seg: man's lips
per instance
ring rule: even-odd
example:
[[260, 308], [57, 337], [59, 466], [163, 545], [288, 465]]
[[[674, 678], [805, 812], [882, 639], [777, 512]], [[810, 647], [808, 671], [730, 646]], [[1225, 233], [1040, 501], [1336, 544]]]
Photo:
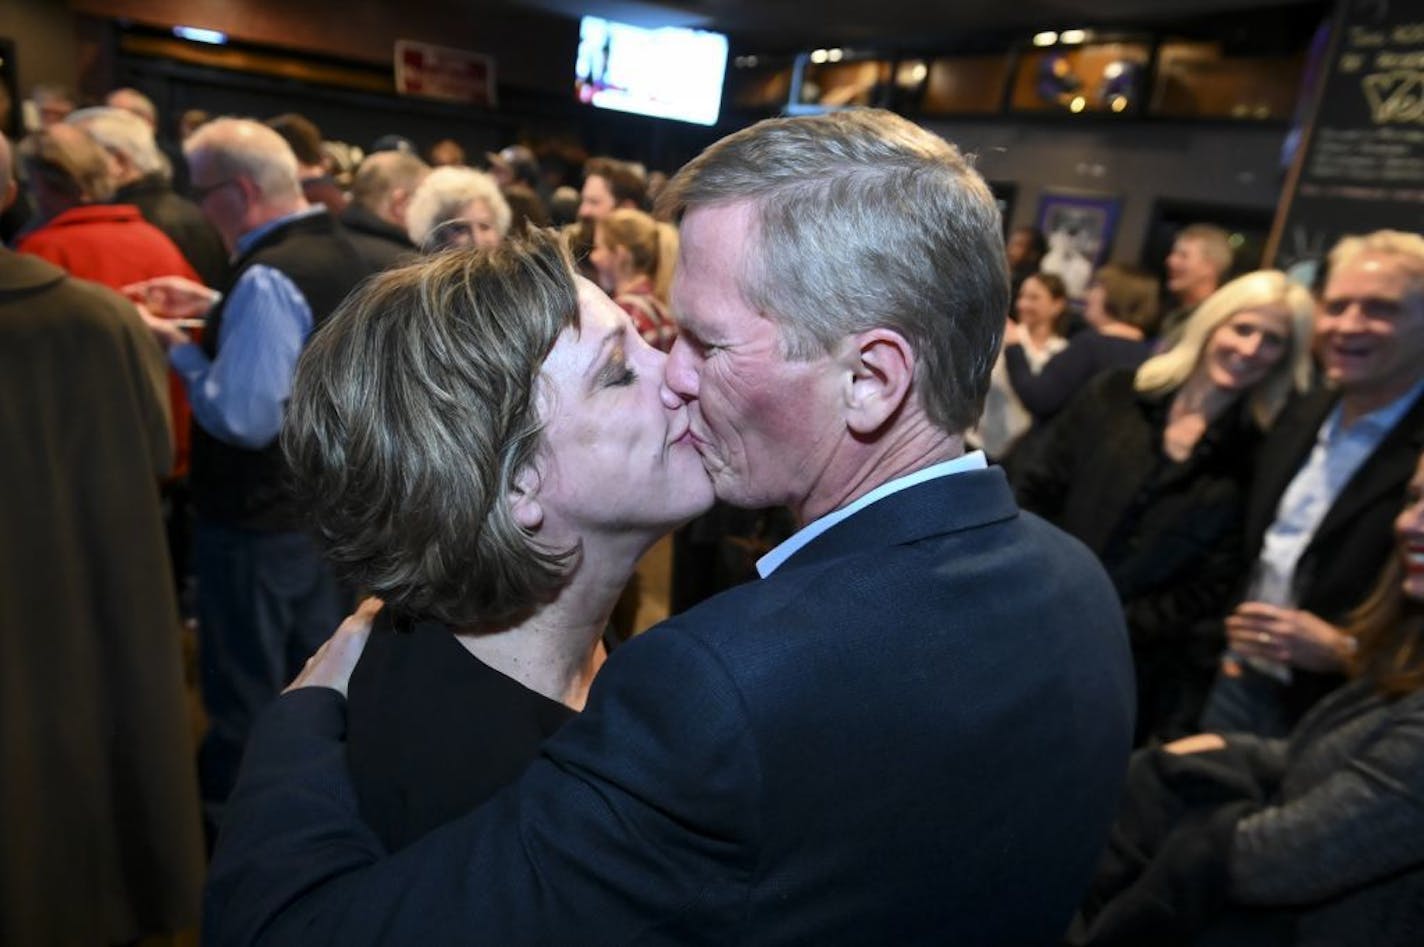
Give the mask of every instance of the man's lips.
[[667, 442], [670, 446], [698, 446], [702, 441], [693, 433], [691, 421], [687, 421], [679, 428], [673, 430]]
[[1342, 359], [1353, 359], [1366, 358], [1374, 352], [1374, 345], [1368, 342], [1352, 341], [1337, 341], [1331, 343], [1326, 350], [1329, 356]]

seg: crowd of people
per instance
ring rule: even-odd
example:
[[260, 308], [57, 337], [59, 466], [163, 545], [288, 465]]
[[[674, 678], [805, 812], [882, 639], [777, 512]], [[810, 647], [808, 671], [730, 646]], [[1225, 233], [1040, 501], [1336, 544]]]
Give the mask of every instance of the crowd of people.
[[[198, 925], [209, 943], [908, 942], [1405, 946], [1424, 925], [1424, 236], [1389, 230], [1343, 238], [1313, 288], [1268, 269], [1235, 274], [1226, 232], [1202, 223], [1179, 232], [1160, 283], [1145, 270], [1109, 262], [1076, 300], [1037, 232], [1005, 230], [988, 187], [952, 144], [876, 109], [766, 121], [724, 138], [665, 181], [614, 157], [589, 159], [573, 192], [518, 143], [469, 166], [458, 143], [375, 137], [367, 153], [326, 141], [308, 118], [186, 115], [180, 147], [163, 141], [152, 102], [122, 88], [88, 109], [45, 98], [41, 124], [14, 147], [0, 136], [0, 364], [10, 456], [0, 475], [0, 757], [6, 769], [0, 943], [120, 943]], [[664, 535], [707, 520], [715, 506], [784, 511], [790, 534], [754, 562], [757, 575], [628, 640], [616, 619], [640, 558]], [[189, 737], [180, 627], [196, 628], [202, 744]]]

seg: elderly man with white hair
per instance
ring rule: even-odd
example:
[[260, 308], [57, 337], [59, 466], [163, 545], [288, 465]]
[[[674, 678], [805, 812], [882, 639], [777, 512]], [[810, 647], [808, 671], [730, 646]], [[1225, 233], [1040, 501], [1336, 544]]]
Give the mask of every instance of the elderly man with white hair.
[[156, 136], [159, 149], [171, 167], [173, 183], [176, 190], [186, 193], [189, 185], [186, 166], [181, 149], [175, 141], [164, 137], [157, 108], [153, 101], [139, 90], [131, 87], [120, 87], [109, 92], [105, 99], [105, 105], [131, 113], [141, 119]]
[[[199, 205], [234, 253], [234, 279], [225, 295], [176, 279], [147, 281], [127, 289], [157, 315], [148, 324], [187, 385], [194, 416], [191, 484], [197, 515], [193, 560], [198, 583], [202, 694], [211, 724], [199, 757], [207, 828], [214, 829], [233, 781], [250, 724], [351, 604], [303, 530], [286, 490], [285, 469], [277, 443], [295, 364], [311, 333], [371, 271], [329, 213], [303, 199], [293, 152], [277, 133], [253, 120], [221, 119], [202, 127], [184, 145]], [[193, 317], [207, 313], [202, 345], [193, 344], [167, 317]]]
[[172, 167], [159, 148], [150, 125], [130, 110], [117, 107], [92, 107], [73, 112], [65, 122], [78, 126], [104, 148], [109, 158], [110, 172], [117, 187], [114, 202], [135, 205], [143, 218], [163, 232], [175, 243], [206, 285], [216, 287], [224, 284], [228, 271], [228, 257], [220, 236], [196, 205], [176, 193], [172, 185]]

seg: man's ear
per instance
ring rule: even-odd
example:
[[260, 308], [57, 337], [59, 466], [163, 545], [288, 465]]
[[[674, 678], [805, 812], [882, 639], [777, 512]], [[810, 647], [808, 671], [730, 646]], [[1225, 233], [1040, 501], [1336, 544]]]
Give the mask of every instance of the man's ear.
[[535, 464], [530, 462], [516, 475], [514, 484], [507, 497], [512, 516], [520, 527], [530, 532], [537, 531], [542, 524], [544, 515], [539, 499], [540, 476]]
[[232, 178], [244, 201], [245, 208], [250, 209], [260, 202], [261, 194], [255, 181], [247, 175], [240, 174]]
[[843, 414], [851, 431], [860, 435], [871, 435], [878, 431], [896, 414], [911, 395], [915, 370], [915, 354], [905, 337], [891, 328], [878, 327], [848, 336], [838, 359], [845, 370]]
[[414, 190], [404, 187], [397, 187], [392, 189], [389, 195], [386, 207], [387, 215], [395, 223], [403, 228], [406, 226], [407, 209]]

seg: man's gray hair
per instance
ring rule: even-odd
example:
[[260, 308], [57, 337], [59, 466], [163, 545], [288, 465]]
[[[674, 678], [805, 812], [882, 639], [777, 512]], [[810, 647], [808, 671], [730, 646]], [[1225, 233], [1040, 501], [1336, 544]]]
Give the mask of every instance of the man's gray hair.
[[386, 151], [371, 154], [362, 161], [352, 180], [351, 197], [354, 203], [372, 212], [378, 211], [392, 192], [399, 188], [412, 193], [431, 170], [426, 163], [414, 155], [398, 151]]
[[1328, 261], [1330, 271], [1334, 272], [1350, 265], [1362, 256], [1381, 256], [1393, 258], [1407, 275], [1414, 293], [1424, 292], [1424, 238], [1416, 233], [1383, 229], [1366, 234], [1346, 236], [1340, 239], [1330, 251]]
[[251, 179], [265, 200], [285, 200], [302, 196], [296, 158], [287, 142], [274, 131], [257, 121], [237, 118], [220, 118], [202, 126], [184, 142], [184, 152], [190, 161], [196, 156], [205, 156], [214, 166], [221, 180], [243, 175]]
[[1216, 225], [1204, 223], [1196, 223], [1187, 226], [1177, 233], [1175, 240], [1197, 241], [1203, 255], [1216, 271], [1218, 284], [1225, 279], [1232, 267], [1234, 258], [1229, 235], [1225, 229]]
[[144, 120], [129, 110], [113, 107], [90, 107], [73, 112], [64, 120], [86, 131], [95, 141], [108, 150], [123, 154], [145, 176], [157, 174], [171, 180], [171, 169], [166, 159], [157, 147], [152, 129]]
[[749, 304], [782, 327], [786, 357], [805, 359], [827, 351], [847, 335], [874, 327], [891, 328], [907, 338], [916, 356], [915, 386], [930, 420], [950, 434], [971, 428], [980, 415], [1009, 307], [1009, 284], [999, 211], [988, 187], [955, 146], [907, 120], [882, 110], [851, 110], [820, 116], [766, 120], [717, 142], [678, 172], [659, 199], [659, 212], [677, 218], [691, 208], [753, 202], [759, 230], [751, 234], [740, 289]]
[[119, 108], [138, 117], [152, 127], [157, 127], [158, 115], [157, 108], [152, 100], [137, 89], [130, 87], [122, 87], [112, 90], [106, 97], [106, 104], [111, 107]]
[[407, 210], [407, 231], [412, 243], [422, 247], [431, 233], [440, 225], [458, 217], [467, 205], [476, 200], [483, 201], [489, 208], [497, 230], [502, 237], [507, 233], [511, 222], [512, 212], [493, 178], [486, 173], [462, 166], [446, 166], [433, 170], [419, 186]]

